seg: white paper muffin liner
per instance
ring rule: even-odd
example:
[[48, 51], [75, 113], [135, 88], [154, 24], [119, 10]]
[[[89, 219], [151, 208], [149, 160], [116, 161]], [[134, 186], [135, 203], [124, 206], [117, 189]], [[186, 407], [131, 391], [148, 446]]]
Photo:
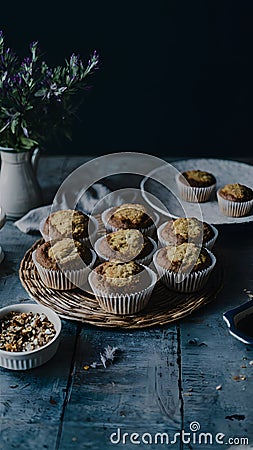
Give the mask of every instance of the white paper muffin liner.
[[[152, 213], [152, 217], [154, 222], [151, 226], [144, 228], [138, 228], [139, 231], [146, 236], [152, 237], [154, 234], [156, 230], [157, 226], [159, 222], [159, 217], [157, 213], [153, 212]], [[114, 207], [111, 207], [107, 209], [101, 214], [101, 218], [105, 227], [107, 232], [112, 232], [117, 231], [120, 229], [115, 227], [114, 227], [108, 223], [107, 219], [108, 215], [113, 208]]]
[[[94, 231], [88, 237], [84, 238], [81, 238], [75, 239], [81, 242], [86, 246], [90, 248], [91, 246], [91, 241], [95, 238], [98, 231], [99, 225], [97, 220], [93, 216], [89, 216], [89, 218], [92, 222], [94, 226]], [[43, 231], [44, 225], [47, 218], [48, 217], [46, 217], [42, 219], [39, 226], [39, 230], [45, 242], [49, 241], [50, 239], [49, 235], [45, 234]]]
[[[210, 250], [212, 249], [217, 239], [218, 235], [218, 231], [215, 227], [210, 224], [209, 224], [214, 234], [213, 238], [206, 242], [204, 242], [203, 241], [202, 246]], [[162, 232], [164, 227], [166, 226], [167, 222], [166, 222], [159, 226], [158, 230], [157, 228], [157, 233], [158, 239], [161, 245], [164, 247], [171, 244], [167, 241], [162, 237]]]
[[89, 272], [93, 267], [96, 261], [96, 253], [90, 249], [90, 251], [92, 254], [92, 260], [90, 264], [83, 268], [78, 270], [53, 270], [44, 268], [36, 259], [36, 249], [32, 254], [32, 258], [35, 265], [37, 269], [41, 279], [46, 286], [53, 289], [60, 290], [70, 290], [79, 287], [83, 286], [87, 281]]
[[112, 314], [125, 315], [134, 314], [144, 309], [147, 305], [150, 299], [153, 290], [157, 280], [157, 276], [155, 272], [146, 266], [145, 269], [149, 274], [151, 278], [151, 281], [149, 286], [141, 291], [127, 294], [115, 293], [108, 294], [110, 293], [103, 292], [95, 287], [92, 279], [95, 273], [91, 272], [89, 276], [89, 282], [101, 308], [106, 311]]
[[[148, 237], [153, 246], [153, 250], [146, 256], [142, 258], [138, 259], [134, 259], [134, 261], [140, 264], [145, 265], [149, 265], [153, 259], [153, 256], [155, 252], [157, 249], [157, 245], [155, 241], [150, 237]], [[102, 253], [101, 253], [99, 249], [101, 241], [106, 237], [104, 236], [102, 236], [96, 241], [94, 245], [94, 249], [98, 256], [100, 261], [102, 262], [110, 260]]]
[[253, 205], [253, 200], [242, 202], [238, 202], [227, 200], [220, 196], [219, 192], [218, 190], [217, 195], [218, 203], [220, 212], [225, 215], [227, 216], [236, 217], [241, 217], [247, 215], [250, 211]]
[[204, 202], [208, 201], [211, 197], [216, 188], [216, 183], [210, 186], [206, 187], [194, 187], [185, 184], [180, 180], [181, 174], [177, 174], [176, 179], [177, 186], [179, 191], [180, 197], [184, 200], [188, 202]]
[[207, 251], [210, 256], [212, 262], [209, 267], [201, 271], [189, 273], [187, 274], [183, 273], [179, 273], [168, 270], [160, 266], [157, 262], [157, 257], [159, 250], [155, 254], [153, 259], [155, 267], [161, 280], [169, 289], [180, 292], [184, 293], [188, 293], [197, 291], [201, 289], [206, 283], [216, 263], [216, 259], [214, 255], [208, 249]]

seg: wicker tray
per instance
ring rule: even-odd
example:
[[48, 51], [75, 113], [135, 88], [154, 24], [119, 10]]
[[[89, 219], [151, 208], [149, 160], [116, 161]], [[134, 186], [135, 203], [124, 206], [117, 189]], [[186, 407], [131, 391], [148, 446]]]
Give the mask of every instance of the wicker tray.
[[21, 283], [28, 293], [30, 297], [40, 304], [50, 307], [63, 318], [67, 319], [80, 321], [101, 327], [117, 328], [117, 327], [130, 329], [141, 328], [164, 325], [182, 319], [201, 307], [213, 300], [221, 289], [222, 285], [223, 273], [219, 262], [210, 277], [206, 286], [200, 291], [190, 294], [184, 294], [171, 291], [160, 282], [157, 283], [148, 306], [144, 310], [137, 314], [128, 316], [120, 316], [107, 313], [101, 309], [94, 295], [90, 292], [83, 291], [77, 288], [70, 291], [57, 291], [46, 287], [42, 282], [32, 260], [32, 252], [44, 241], [41, 239], [34, 244], [26, 253], [21, 263], [19, 273]]

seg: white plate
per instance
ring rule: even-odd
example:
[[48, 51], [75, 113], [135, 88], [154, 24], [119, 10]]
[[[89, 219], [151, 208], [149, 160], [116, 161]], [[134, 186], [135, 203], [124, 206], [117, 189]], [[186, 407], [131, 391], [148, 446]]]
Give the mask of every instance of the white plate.
[[0, 205], [0, 229], [3, 227], [6, 221], [6, 217], [5, 212], [4, 212], [2, 207]]
[[[185, 202], [180, 197], [176, 185], [174, 187], [174, 196], [170, 190], [152, 178], [154, 176], [158, 177], [160, 181], [168, 186], [168, 177], [171, 173], [166, 165], [152, 171], [142, 180], [141, 185], [142, 194], [144, 198], [153, 208], [166, 216], [174, 218], [189, 216], [196, 217], [211, 224], [229, 224], [250, 222], [253, 221], [253, 207], [248, 216], [238, 218], [225, 216], [219, 211], [217, 199], [212, 200], [201, 204]], [[210, 172], [216, 177], [217, 183], [217, 190], [225, 184], [239, 183], [247, 186], [253, 189], [253, 166], [235, 161], [230, 160], [210, 159], [189, 159], [169, 163], [173, 166], [180, 172], [194, 169], [198, 169]], [[161, 207], [161, 201], [164, 207]], [[152, 194], [151, 197], [148, 193]]]

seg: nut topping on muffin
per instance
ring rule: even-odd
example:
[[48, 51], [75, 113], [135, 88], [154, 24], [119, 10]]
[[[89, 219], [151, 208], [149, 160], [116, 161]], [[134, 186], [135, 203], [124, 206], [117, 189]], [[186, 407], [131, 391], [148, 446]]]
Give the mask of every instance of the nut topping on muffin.
[[89, 264], [92, 258], [90, 250], [80, 243], [69, 238], [66, 238], [55, 242], [47, 242], [38, 247], [36, 251], [36, 259], [38, 263], [45, 268], [50, 270], [54, 270], [65, 269], [70, 270], [79, 269], [81, 265], [80, 260], [80, 256], [85, 264]]
[[76, 239], [88, 236], [88, 227], [89, 217], [85, 214], [80, 211], [67, 209], [69, 210], [61, 210], [53, 213], [48, 216], [44, 225], [43, 230], [46, 235], [50, 235], [50, 239], [57, 239], [63, 237], [72, 237]]
[[110, 260], [115, 259], [122, 261], [127, 261], [144, 258], [150, 254], [154, 250], [154, 246], [151, 241], [148, 237], [142, 235], [140, 231], [136, 229], [120, 229], [116, 231], [108, 234], [102, 238], [99, 239], [97, 249], [102, 258]]
[[157, 257], [157, 261], [160, 266], [168, 270], [175, 272], [197, 272], [205, 269], [211, 265], [211, 259], [206, 249], [202, 247], [201, 248], [192, 243], [184, 243], [177, 246], [168, 246], [160, 250]]
[[213, 238], [214, 234], [212, 229], [208, 223], [200, 221], [196, 218], [179, 218], [177, 219], [168, 221], [162, 230], [161, 237], [169, 244], [181, 244], [188, 241], [200, 244], [201, 246], [202, 242], [208, 242]]
[[181, 181], [185, 183], [185, 179], [189, 184], [190, 186], [195, 187], [207, 187], [212, 185], [216, 183], [216, 180], [214, 176], [210, 173], [205, 171], [197, 170], [189, 170], [182, 173]]
[[113, 207], [110, 211], [107, 219], [109, 224], [116, 228], [121, 228], [125, 229], [130, 228], [143, 228], [153, 225], [153, 220], [149, 215], [147, 210], [144, 206], [140, 204], [135, 204], [127, 203], [117, 207]]
[[253, 190], [250, 188], [244, 185], [237, 183], [233, 184], [228, 184], [219, 190], [219, 195], [225, 199], [228, 200], [236, 202], [242, 202], [249, 201], [253, 199]]
[[143, 242], [144, 238], [140, 231], [136, 229], [121, 229], [117, 231], [106, 235], [106, 240], [110, 248], [114, 251], [119, 252], [123, 254], [130, 254], [134, 257], [139, 254], [143, 247]]
[[93, 283], [99, 290], [107, 292], [125, 292], [123, 293], [137, 292], [142, 289], [147, 287], [150, 282], [150, 278], [144, 267], [134, 261], [126, 262], [112, 261], [108, 261], [103, 263], [96, 267], [93, 271], [93, 277], [94, 275]]

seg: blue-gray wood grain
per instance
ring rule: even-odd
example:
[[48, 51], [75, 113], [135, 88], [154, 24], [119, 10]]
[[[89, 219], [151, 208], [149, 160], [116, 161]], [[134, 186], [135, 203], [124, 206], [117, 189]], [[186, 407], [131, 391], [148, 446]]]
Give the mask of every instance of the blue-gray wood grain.
[[[135, 448], [126, 436], [127, 444], [113, 445], [110, 441], [110, 434], [120, 428], [123, 433], [167, 433], [171, 436], [182, 429], [189, 431], [190, 422], [198, 421], [203, 432], [225, 434], [224, 445], [204, 445], [206, 449], [229, 448], [225, 443], [229, 437], [247, 437], [252, 445], [253, 439], [253, 419], [252, 394], [253, 366], [249, 365], [253, 357], [252, 349], [237, 341], [230, 336], [221, 314], [229, 308], [247, 300], [244, 289], [253, 290], [253, 245], [252, 225], [219, 227], [220, 233], [215, 249], [221, 255], [225, 270], [224, 288], [214, 302], [177, 324], [161, 328], [135, 331], [107, 330], [64, 321], [62, 341], [56, 356], [44, 366], [27, 372], [16, 372], [0, 369], [0, 448], [4, 450], [15, 449], [84, 449]], [[39, 236], [23, 234], [9, 221], [0, 232], [0, 241], [6, 256], [4, 263], [0, 266], [0, 306], [15, 303], [27, 298], [27, 294], [22, 287], [18, 277], [19, 264], [25, 252]], [[39, 178], [45, 194], [45, 204], [49, 201], [63, 179], [86, 159], [82, 158], [41, 158], [39, 170]], [[99, 359], [99, 353], [108, 345], [120, 347], [116, 362], [106, 369], [100, 366], [85, 371], [84, 366]], [[203, 447], [193, 443], [183, 444], [176, 443], [170, 448], [181, 449], [195, 449]], [[166, 444], [141, 445], [146, 448], [165, 448]]]

